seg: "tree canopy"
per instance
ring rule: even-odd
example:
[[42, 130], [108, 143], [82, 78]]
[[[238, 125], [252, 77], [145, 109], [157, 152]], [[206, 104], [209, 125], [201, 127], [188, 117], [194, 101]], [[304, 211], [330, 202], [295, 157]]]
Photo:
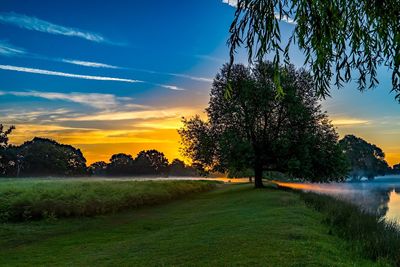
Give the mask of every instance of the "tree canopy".
[[68, 145], [60, 144], [54, 140], [36, 137], [30, 141], [28, 141], [19, 146], [9, 146], [7, 149], [8, 161], [9, 175], [22, 176], [56, 175], [61, 176], [69, 176], [86, 175], [86, 160], [80, 150]]
[[8, 135], [10, 135], [15, 128], [14, 126], [9, 127], [6, 131], [3, 125], [4, 124], [0, 124], [0, 148], [6, 148], [8, 145], [9, 138]]
[[153, 149], [154, 150], [147, 150], [139, 152], [135, 160], [135, 172], [140, 174], [157, 175], [166, 175], [168, 172], [168, 164], [169, 166], [168, 160], [163, 153]]
[[[332, 80], [339, 87], [355, 78], [357, 80], [359, 91], [374, 87], [379, 83], [377, 69], [380, 65], [389, 68], [392, 73], [392, 89], [396, 94], [396, 99], [400, 101], [400, 6], [398, 0], [346, 0], [328, 1], [314, 0], [238, 0], [236, 12], [230, 30], [230, 37], [228, 41], [232, 64], [238, 47], [243, 46], [247, 49], [249, 61], [263, 59], [265, 55], [272, 55], [275, 66], [283, 62], [288, 63], [290, 59], [290, 49], [294, 44], [306, 55], [304, 64], [310, 67], [315, 87], [318, 93], [323, 96], [329, 95], [329, 87]], [[293, 25], [293, 30], [287, 42], [282, 41], [280, 21], [284, 21]], [[280, 83], [280, 74], [276, 71], [274, 80], [282, 94]]]
[[[183, 120], [184, 127], [179, 130], [181, 137], [185, 156], [191, 158], [193, 162], [218, 171], [236, 171], [250, 168], [254, 170], [256, 187], [262, 186], [262, 174], [265, 170], [285, 172], [298, 178], [314, 181], [331, 181], [344, 179], [346, 170], [345, 159], [337, 143], [338, 137], [326, 114], [322, 112], [316, 95], [313, 90], [313, 81], [309, 73], [303, 70], [297, 70], [292, 66], [279, 68], [282, 74], [281, 83], [286, 92], [284, 96], [276, 98], [277, 89], [273, 80], [276, 66], [270, 62], [261, 62], [252, 67], [246, 67], [242, 65], [225, 65], [215, 79], [211, 91], [209, 105], [206, 110], [209, 120], [204, 122], [198, 116]], [[231, 93], [227, 98], [225, 88], [229, 82], [231, 87]]]
[[15, 128], [16, 127], [12, 126], [7, 129], [2, 125], [4, 124], [0, 124], [0, 175], [4, 175], [9, 172], [10, 167], [12, 168], [9, 163], [10, 163], [11, 158], [14, 158], [12, 154], [7, 148], [9, 147], [9, 143], [8, 145], [9, 139], [8, 135], [9, 136]]
[[358, 180], [363, 177], [367, 177], [368, 179], [372, 179], [376, 176], [380, 175], [384, 175], [388, 172], [389, 168], [388, 164], [385, 160], [385, 154], [382, 149], [373, 144], [371, 144], [361, 138], [357, 137], [353, 135], [347, 135], [339, 142], [350, 164], [351, 170], [349, 176], [354, 180]]

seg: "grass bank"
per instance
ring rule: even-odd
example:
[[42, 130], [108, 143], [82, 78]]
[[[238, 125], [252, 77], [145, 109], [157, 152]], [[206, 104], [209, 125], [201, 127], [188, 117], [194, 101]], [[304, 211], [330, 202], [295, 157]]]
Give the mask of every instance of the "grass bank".
[[15, 179], [0, 181], [0, 221], [5, 222], [9, 221], [14, 222], [32, 220], [71, 217], [91, 216], [110, 213], [142, 206], [162, 203], [169, 200], [178, 198], [191, 193], [207, 191], [215, 187], [217, 183], [209, 181], [148, 181], [144, 182], [132, 181], [89, 181], [63, 180], [59, 179], [55, 180]]
[[378, 216], [362, 210], [358, 206], [329, 196], [313, 193], [308, 193], [300, 192], [301, 197], [305, 203], [324, 215], [324, 222], [329, 226], [332, 232], [340, 237], [350, 241], [355, 251], [359, 251], [367, 257], [375, 261], [383, 260], [390, 263], [394, 266], [400, 266], [400, 228], [396, 223], [388, 222]]
[[307, 207], [298, 194], [279, 190], [267, 189], [254, 190], [252, 185], [223, 185], [219, 189], [170, 202], [168, 204], [142, 208], [132, 211], [89, 218], [73, 218], [54, 221], [37, 221], [0, 224], [0, 263], [11, 266], [203, 266], [378, 266], [374, 262], [361, 258], [359, 254], [352, 252], [347, 242], [329, 233], [329, 227], [321, 222], [325, 216]]

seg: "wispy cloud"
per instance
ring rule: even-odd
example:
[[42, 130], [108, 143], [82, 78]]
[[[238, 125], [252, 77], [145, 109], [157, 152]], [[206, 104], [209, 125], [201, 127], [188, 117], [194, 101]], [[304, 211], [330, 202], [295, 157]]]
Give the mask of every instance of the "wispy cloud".
[[22, 55], [26, 53], [23, 49], [16, 47], [5, 41], [0, 40], [0, 55], [9, 56], [18, 56]]
[[[97, 113], [75, 117], [70, 117], [60, 118], [55, 121], [59, 122], [64, 121], [79, 121], [83, 122], [90, 121], [115, 121], [138, 120], [144, 120], [157, 119], [162, 120], [175, 118], [178, 122], [182, 116], [182, 108], [177, 108], [157, 109], [151, 108], [147, 110], [128, 111], [120, 110], [112, 111], [114, 112], [102, 111]], [[185, 114], [194, 114], [194, 110], [187, 109]]]
[[236, 7], [237, 7], [238, 3], [238, 0], [222, 0], [222, 2], [231, 6]]
[[75, 28], [58, 25], [38, 18], [15, 13], [11, 12], [12, 13], [0, 13], [0, 22], [17, 26], [21, 28], [57, 35], [62, 35], [67, 36], [76, 37], [99, 43], [112, 43], [100, 34], [82, 30]]
[[[297, 24], [293, 19], [287, 16], [283, 16], [281, 17], [279, 13], [275, 13], [275, 18], [283, 22], [285, 22], [289, 24], [293, 24], [293, 25]], [[222, 2], [236, 8], [238, 5], [238, 0], [222, 0]]]
[[100, 68], [104, 68], [119, 69], [120, 67], [115, 66], [107, 64], [95, 62], [85, 61], [69, 59], [62, 59], [59, 61], [66, 63], [83, 66], [87, 67]]
[[168, 74], [172, 76], [184, 78], [196, 81], [203, 82], [212, 83], [213, 81], [213, 79], [212, 78], [200, 77], [183, 74], [169, 73]]
[[155, 85], [160, 86], [167, 89], [179, 91], [183, 91], [186, 89], [182, 88], [181, 88], [177, 86], [173, 85], [157, 84]]
[[365, 125], [371, 123], [367, 120], [360, 119], [354, 118], [340, 118], [336, 119], [333, 119], [332, 122], [334, 125], [339, 126], [344, 126], [361, 125]]
[[[81, 60], [76, 59], [54, 58], [48, 57], [41, 55], [27, 52], [26, 50], [14, 46], [5, 41], [0, 41], [0, 55], [7, 56], [24, 56], [24, 57], [37, 59], [56, 62], [59, 62], [76, 65], [87, 67], [96, 68], [121, 69], [159, 75], [164, 75], [187, 79], [195, 81], [210, 83], [214, 80], [212, 78], [202, 77], [184, 74], [154, 71], [150, 70], [134, 68], [122, 67], [109, 64], [91, 61]], [[41, 70], [37, 70], [38, 72], [34, 69], [18, 67], [20, 71], [29, 72], [43, 74], [51, 75], [66, 76], [60, 72], [49, 71]], [[173, 90], [185, 90], [173, 85], [167, 85], [153, 84], [161, 87]], [[16, 66], [6, 66], [8, 70], [13, 70], [17, 71]], [[119, 81], [126, 81], [130, 79], [119, 79]], [[75, 78], [79, 78], [76, 74], [72, 74]], [[39, 73], [39, 71], [44, 71], [47, 73]], [[82, 77], [83, 76], [87, 77], [89, 76], [83, 75], [77, 75]], [[69, 73], [67, 77], [72, 77]], [[135, 81], [138, 82], [143, 82], [141, 81]], [[35, 72], [31, 71], [35, 70]]]
[[113, 81], [131, 83], [143, 83], [143, 81], [130, 79], [120, 78], [111, 77], [97, 76], [84, 75], [67, 73], [40, 69], [22, 67], [7, 65], [0, 65], [0, 69], [12, 71], [31, 73], [44, 75], [57, 76], [58, 76], [81, 79], [93, 80], [108, 81]]
[[[92, 107], [99, 109], [109, 109], [117, 107], [121, 101], [129, 101], [133, 98], [125, 97], [118, 97], [112, 94], [86, 93], [78, 93], [74, 92], [70, 93], [48, 92], [30, 91], [0, 91], [0, 95], [12, 95], [22, 97], [35, 97], [42, 98], [50, 100], [59, 100], [77, 103]], [[137, 108], [139, 105], [136, 105]]]

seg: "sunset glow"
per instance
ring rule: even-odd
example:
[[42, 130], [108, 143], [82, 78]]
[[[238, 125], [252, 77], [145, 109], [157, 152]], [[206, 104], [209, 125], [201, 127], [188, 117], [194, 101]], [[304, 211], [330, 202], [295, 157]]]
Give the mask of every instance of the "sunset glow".
[[[135, 6], [136, 17], [129, 10], [117, 5], [107, 6], [107, 14], [119, 14], [105, 19], [102, 7], [76, 10], [66, 3], [51, 2], [46, 10], [34, 4], [19, 5], [7, 0], [0, 9], [0, 31], [4, 37], [0, 39], [0, 123], [16, 126], [16, 131], [10, 136], [12, 144], [20, 144], [37, 136], [49, 138], [78, 147], [82, 150], [89, 163], [100, 160], [108, 160], [113, 153], [123, 152], [134, 155], [141, 150], [155, 148], [165, 153], [170, 160], [180, 156], [177, 130], [181, 125], [181, 118], [199, 114], [205, 118], [204, 109], [207, 105], [213, 78], [229, 57], [229, 50], [226, 44], [236, 2], [221, 1], [194, 2], [172, 5], [162, 2], [158, 7], [157, 20], [144, 15], [155, 10], [150, 2]], [[322, 108], [327, 111], [342, 138], [345, 134], [355, 134], [382, 148], [390, 165], [400, 162], [400, 106], [389, 93], [390, 77], [385, 69], [379, 69], [380, 83], [377, 89], [359, 93], [354, 82], [338, 90], [332, 85], [332, 97], [322, 100]], [[292, 61], [298, 69], [303, 66], [304, 57], [300, 51], [293, 49]], [[295, 25], [287, 19], [282, 22], [282, 40], [291, 32]], [[247, 64], [246, 54], [239, 53], [235, 62]], [[53, 13], [48, 10], [66, 10], [60, 13]], [[76, 20], [69, 15], [77, 12]], [[89, 20], [85, 13], [90, 11], [91, 15]]]

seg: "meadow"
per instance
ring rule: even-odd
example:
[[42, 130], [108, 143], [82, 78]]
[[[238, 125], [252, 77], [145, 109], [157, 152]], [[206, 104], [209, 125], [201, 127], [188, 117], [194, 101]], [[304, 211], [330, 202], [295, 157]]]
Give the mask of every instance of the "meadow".
[[[203, 191], [211, 187], [217, 189], [199, 194], [187, 194], [179, 199], [160, 205], [142, 206], [115, 213], [90, 217], [39, 220], [0, 224], [0, 263], [10, 266], [195, 266], [386, 266], [384, 261], [377, 263], [364, 258], [361, 254], [353, 250], [348, 242], [331, 233], [330, 226], [322, 223], [326, 216], [307, 206], [299, 194], [271, 188], [254, 190], [251, 184], [219, 184], [195, 181], [189, 182], [122, 182], [94, 183], [93, 187], [86, 182], [77, 184], [66, 181], [58, 184], [43, 182], [33, 183], [38, 187], [48, 187], [67, 191], [75, 186], [80, 187], [93, 188], [89, 191], [82, 189], [82, 195], [98, 192], [118, 198], [115, 194], [124, 195], [131, 191], [147, 192], [147, 196], [152, 192], [158, 192], [157, 195], [168, 195], [167, 199], [171, 199], [172, 192], [181, 192], [184, 187], [194, 192]], [[19, 190], [25, 192], [31, 185], [20, 186]], [[4, 183], [9, 190], [13, 188], [11, 183]], [[102, 190], [94, 190], [100, 185]]]
[[0, 222], [15, 222], [45, 219], [53, 219], [69, 217], [74, 217], [91, 216], [117, 212], [123, 210], [135, 208], [145, 205], [152, 205], [162, 203], [182, 196], [191, 193], [201, 192], [212, 189], [216, 186], [217, 182], [209, 181], [145, 181], [141, 182], [135, 181], [111, 181], [64, 179], [5, 179], [0, 181]]

